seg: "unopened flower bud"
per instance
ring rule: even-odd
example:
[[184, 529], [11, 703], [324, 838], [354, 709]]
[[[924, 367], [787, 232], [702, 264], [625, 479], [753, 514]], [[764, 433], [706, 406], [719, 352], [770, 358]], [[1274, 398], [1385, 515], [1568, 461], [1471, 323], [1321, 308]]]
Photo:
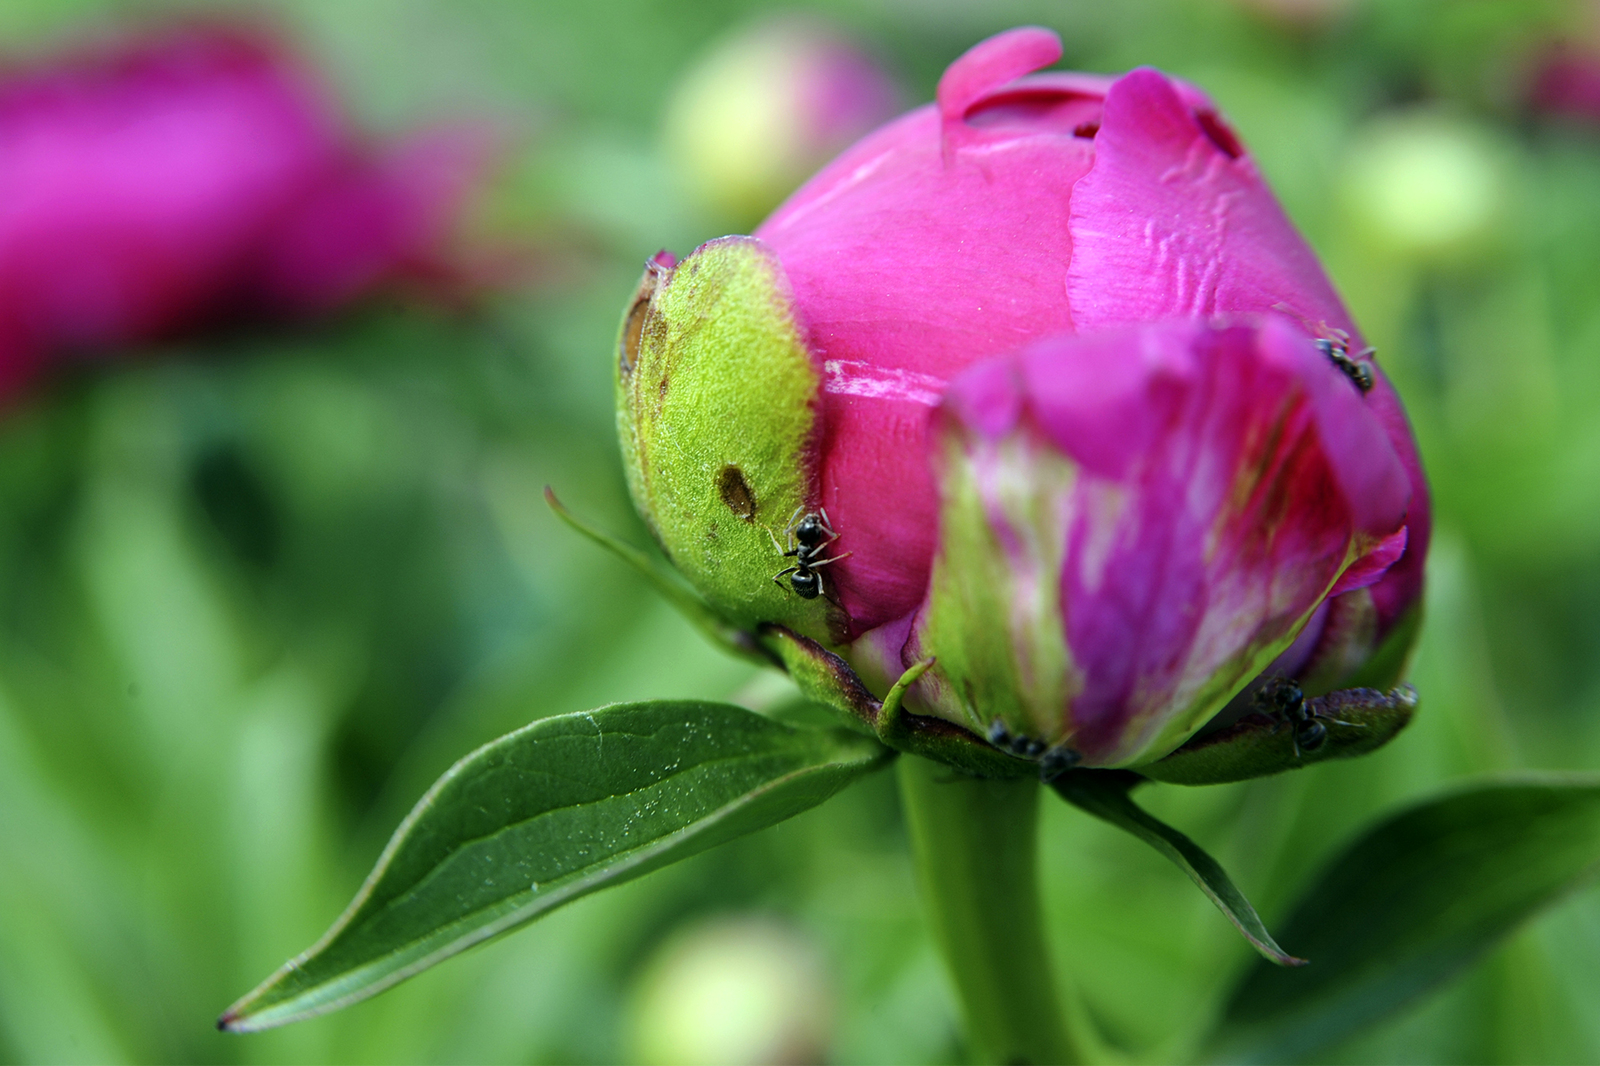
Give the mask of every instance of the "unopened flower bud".
[[1059, 58], [1060, 42], [1044, 29], [1017, 29], [975, 46], [943, 75], [936, 102], [884, 126], [825, 167], [750, 236], [713, 241], [683, 260], [653, 260], [624, 321], [619, 350], [619, 419], [634, 497], [668, 555], [722, 616], [749, 630], [775, 623], [837, 651], [880, 697], [909, 668], [937, 661], [909, 690], [906, 708], [957, 723], [1016, 754], [1135, 766], [1167, 754], [1265, 668], [1336, 687], [1378, 663], [1392, 685], [1413, 628], [1430, 525], [1426, 487], [1401, 404], [1306, 244], [1288, 222], [1245, 149], [1202, 92], [1148, 68], [1117, 77], [1031, 72]]

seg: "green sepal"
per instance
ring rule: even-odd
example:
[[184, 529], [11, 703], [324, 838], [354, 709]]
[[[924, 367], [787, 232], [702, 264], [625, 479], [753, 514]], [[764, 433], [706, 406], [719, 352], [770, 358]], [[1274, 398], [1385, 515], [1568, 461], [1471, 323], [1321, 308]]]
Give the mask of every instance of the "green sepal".
[[734, 655], [768, 666], [775, 665], [772, 657], [763, 650], [752, 634], [733, 625], [718, 615], [678, 573], [653, 557], [619, 538], [578, 518], [559, 501], [551, 488], [546, 486], [545, 495], [548, 506], [567, 525], [634, 568], [674, 607], [716, 645]]
[[790, 676], [808, 697], [835, 710], [851, 727], [870, 733], [895, 750], [928, 758], [973, 776], [985, 778], [1022, 778], [1039, 776], [1039, 763], [1004, 753], [966, 729], [942, 719], [907, 713], [900, 700], [908, 687], [934, 663], [926, 659], [909, 668], [881, 702], [872, 694], [848, 663], [813, 640], [778, 625], [766, 625], [760, 631], [762, 645], [782, 662]]
[[998, 721], [1010, 733], [1053, 744], [1063, 740], [1062, 709], [1082, 684], [1068, 653], [1059, 583], [1067, 537], [1060, 500], [1068, 498], [1078, 473], [1074, 464], [1033, 431], [1023, 430], [995, 443], [981, 439], [950, 420], [937, 419], [934, 428], [943, 438], [936, 468], [940, 496], [939, 547], [933, 563], [927, 602], [919, 615], [917, 646], [940, 659], [939, 671], [925, 696], [935, 702], [943, 715], [981, 733]]
[[824, 598], [805, 599], [774, 578], [792, 563], [785, 534], [795, 514], [816, 509], [816, 406], [823, 375], [797, 321], [787, 278], [773, 250], [754, 237], [732, 236], [708, 242], [674, 267], [652, 259], [620, 327], [616, 367], [618, 431], [633, 500], [669, 559], [719, 616], [745, 631], [770, 620], [830, 642], [843, 632], [843, 614]]
[[1160, 782], [1184, 785], [1212, 785], [1264, 777], [1330, 760], [1366, 755], [1392, 740], [1412, 719], [1418, 706], [1417, 692], [1409, 685], [1402, 685], [1386, 693], [1364, 688], [1342, 690], [1306, 700], [1306, 707], [1327, 729], [1325, 741], [1313, 751], [1297, 747], [1293, 723], [1260, 712], [1250, 713], [1224, 729], [1192, 739], [1173, 753], [1156, 762], [1139, 767], [1137, 773]]
[[1181, 832], [1156, 819], [1133, 802], [1129, 793], [1145, 780], [1132, 771], [1083, 769], [1068, 771], [1050, 780], [1051, 785], [1067, 802], [1139, 838], [1173, 862], [1202, 890], [1263, 958], [1280, 966], [1302, 966], [1307, 961], [1288, 954], [1277, 944], [1245, 895], [1236, 887], [1219, 863]]

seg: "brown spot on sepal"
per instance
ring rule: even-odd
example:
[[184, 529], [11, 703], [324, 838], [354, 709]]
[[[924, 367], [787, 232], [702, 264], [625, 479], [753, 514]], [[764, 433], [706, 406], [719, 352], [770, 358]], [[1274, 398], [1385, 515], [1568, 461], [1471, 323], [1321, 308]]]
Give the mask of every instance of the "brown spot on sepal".
[[717, 477], [717, 487], [719, 496], [725, 505], [737, 516], [747, 522], [753, 522], [757, 509], [757, 501], [741, 470], [737, 465], [730, 464], [723, 467]]
[[631, 375], [638, 361], [638, 352], [645, 321], [649, 310], [649, 294], [637, 295], [625, 317], [619, 345], [619, 365], [622, 375], [626, 377]]
[[663, 250], [647, 261], [633, 298], [624, 317], [618, 348], [619, 368], [624, 377], [630, 376], [638, 362], [638, 353], [645, 331], [653, 298], [673, 272], [677, 260], [669, 253]]

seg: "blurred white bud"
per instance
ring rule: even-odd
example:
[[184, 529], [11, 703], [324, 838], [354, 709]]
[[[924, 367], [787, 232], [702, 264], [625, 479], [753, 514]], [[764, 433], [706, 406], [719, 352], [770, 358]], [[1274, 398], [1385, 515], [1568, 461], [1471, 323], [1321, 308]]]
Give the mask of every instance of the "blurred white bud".
[[740, 220], [756, 221], [833, 155], [896, 113], [901, 103], [897, 85], [873, 60], [841, 34], [811, 21], [786, 18], [754, 24], [723, 39], [685, 73], [668, 102], [663, 129], [666, 152], [683, 180], [708, 207]]
[[645, 966], [634, 989], [628, 1026], [628, 1060], [645, 1066], [791, 1064], [819, 1062], [825, 1057], [831, 1034], [832, 1010], [829, 982], [815, 948], [792, 929], [773, 920], [748, 916], [718, 919], [681, 930], [671, 936]]
[[1509, 190], [1506, 151], [1486, 130], [1467, 121], [1429, 110], [1383, 116], [1354, 131], [1343, 185], [1345, 201], [1354, 221], [1377, 248], [1401, 258], [1442, 261], [1469, 257], [1489, 246], [1507, 211]]

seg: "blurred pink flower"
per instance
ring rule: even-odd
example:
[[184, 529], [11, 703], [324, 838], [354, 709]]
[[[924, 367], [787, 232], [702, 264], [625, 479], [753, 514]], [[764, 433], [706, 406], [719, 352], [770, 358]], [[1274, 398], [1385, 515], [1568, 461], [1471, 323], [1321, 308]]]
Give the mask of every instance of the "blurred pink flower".
[[1563, 44], [1548, 48], [1536, 58], [1526, 96], [1528, 104], [1537, 112], [1577, 119], [1593, 123], [1600, 122], [1600, 52], [1574, 44]]
[[0, 76], [0, 391], [12, 391], [54, 358], [143, 341], [238, 316], [291, 317], [329, 311], [404, 273], [437, 269], [436, 256], [483, 158], [484, 140], [475, 130], [440, 130], [379, 151], [360, 144], [319, 82], [278, 43], [262, 33], [214, 25], [191, 25], [44, 62]]

